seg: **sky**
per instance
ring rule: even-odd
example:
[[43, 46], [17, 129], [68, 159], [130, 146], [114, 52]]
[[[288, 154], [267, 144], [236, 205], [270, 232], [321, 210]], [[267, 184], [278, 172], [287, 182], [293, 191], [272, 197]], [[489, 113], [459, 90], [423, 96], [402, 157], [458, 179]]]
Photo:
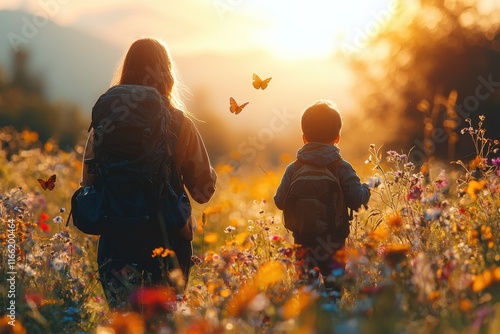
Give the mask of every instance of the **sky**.
[[[298, 127], [299, 113], [317, 99], [330, 99], [337, 103], [342, 113], [363, 113], [351, 90], [356, 89], [357, 79], [352, 77], [345, 62], [351, 53], [361, 51], [369, 40], [395, 16], [404, 15], [395, 0], [164, 0], [9, 0], [0, 2], [0, 9], [21, 9], [49, 19], [60, 25], [75, 28], [103, 39], [125, 51], [134, 40], [143, 36], [157, 37], [165, 41], [173, 58], [181, 60], [180, 75], [192, 94], [186, 97], [192, 105], [200, 101], [211, 107], [210, 112], [238, 131], [247, 131], [254, 126], [253, 133], [263, 141], [273, 143], [283, 135], [285, 130], [276, 131], [276, 120], [282, 121], [280, 129]], [[273, 77], [266, 91], [252, 89], [252, 73], [256, 73], [263, 78]], [[239, 104], [250, 102], [237, 117], [229, 112], [229, 97], [233, 97]], [[492, 6], [500, 6], [499, 0], [476, 0], [481, 11], [488, 12]], [[412, 10], [412, 4], [419, 1], [404, 1], [405, 10]], [[238, 61], [228, 62], [233, 55]], [[348, 142], [349, 133], [342, 132]], [[268, 135], [273, 130], [272, 142]], [[300, 139], [292, 145], [301, 145]]]
[[154, 36], [164, 39], [177, 54], [190, 54], [198, 52], [239, 52], [264, 50], [281, 59], [316, 58], [327, 57], [344, 42], [352, 42], [357, 33], [372, 29], [377, 29], [397, 11], [394, 0], [352, 0], [348, 1], [316, 0], [293, 0], [279, 1], [257, 0], [174, 0], [160, 1], [146, 0], [140, 1], [124, 0], [88, 1], [66, 0], [9, 0], [8, 3], [0, 4], [0, 8], [9, 9], [23, 8], [41, 16], [48, 17], [59, 24], [77, 27], [105, 38], [112, 42], [122, 46], [128, 45], [134, 38], [142, 36]]

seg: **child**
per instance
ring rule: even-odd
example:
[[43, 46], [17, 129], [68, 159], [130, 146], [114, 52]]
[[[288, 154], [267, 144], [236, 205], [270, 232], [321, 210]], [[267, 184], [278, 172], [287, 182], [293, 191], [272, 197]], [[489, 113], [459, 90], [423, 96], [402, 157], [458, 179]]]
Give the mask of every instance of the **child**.
[[[370, 191], [367, 185], [361, 183], [359, 178], [350, 164], [341, 158], [340, 151], [336, 145], [339, 141], [342, 124], [341, 116], [331, 101], [325, 100], [319, 100], [304, 111], [301, 120], [304, 146], [297, 152], [297, 161], [293, 162], [287, 167], [280, 184], [274, 197], [275, 205], [283, 211], [293, 175], [297, 169], [297, 165], [304, 164], [327, 166], [338, 177], [343, 194], [346, 206], [353, 210], [358, 210], [362, 205], [366, 205], [370, 197]], [[295, 244], [301, 245], [301, 249], [296, 253], [297, 260], [302, 262], [307, 269], [318, 268], [325, 279], [325, 288], [334, 290], [340, 293], [340, 287], [336, 284], [328, 281], [328, 277], [334, 269], [341, 269], [341, 273], [345, 268], [345, 264], [334, 260], [335, 253], [343, 248], [350, 231], [348, 218], [338, 232], [329, 230], [317, 236], [306, 235], [293, 232]]]

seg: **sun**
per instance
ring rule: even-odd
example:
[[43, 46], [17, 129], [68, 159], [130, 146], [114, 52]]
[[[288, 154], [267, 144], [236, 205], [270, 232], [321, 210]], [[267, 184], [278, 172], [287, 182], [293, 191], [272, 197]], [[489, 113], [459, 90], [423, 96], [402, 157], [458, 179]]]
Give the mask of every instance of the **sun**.
[[257, 1], [266, 15], [267, 28], [261, 31], [259, 38], [264, 47], [279, 58], [288, 59], [306, 58], [310, 59], [330, 57], [334, 52], [343, 49], [351, 50], [361, 49], [369, 38], [373, 37], [397, 13], [398, 7], [396, 0], [351, 0], [340, 2], [336, 2], [329, 0], [303, 0], [299, 1], [288, 1], [285, 6], [274, 1]]

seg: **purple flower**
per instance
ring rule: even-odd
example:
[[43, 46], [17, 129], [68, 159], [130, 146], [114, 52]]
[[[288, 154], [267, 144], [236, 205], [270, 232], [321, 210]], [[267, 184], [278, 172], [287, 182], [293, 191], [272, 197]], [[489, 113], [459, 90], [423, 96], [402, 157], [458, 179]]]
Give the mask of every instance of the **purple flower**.
[[494, 166], [499, 167], [500, 167], [500, 157], [496, 158], [496, 159], [494, 158], [490, 161], [492, 162]]

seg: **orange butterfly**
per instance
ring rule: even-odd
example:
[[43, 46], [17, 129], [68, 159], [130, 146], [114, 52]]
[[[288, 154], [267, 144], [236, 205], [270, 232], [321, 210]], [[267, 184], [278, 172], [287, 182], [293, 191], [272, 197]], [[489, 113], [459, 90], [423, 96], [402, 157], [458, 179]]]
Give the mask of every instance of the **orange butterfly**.
[[259, 88], [263, 90], [267, 88], [269, 82], [271, 81], [272, 77], [270, 77], [264, 80], [261, 80], [259, 76], [255, 74], [253, 74], [253, 83], [252, 83], [255, 89], [259, 89]]
[[244, 103], [240, 105], [238, 105], [234, 98], [230, 97], [230, 111], [236, 115], [240, 113], [243, 109], [249, 102]]
[[50, 190], [50, 191], [54, 189], [56, 180], [56, 176], [55, 174], [51, 176], [46, 180], [41, 179], [37, 179], [41, 186], [44, 190]]

